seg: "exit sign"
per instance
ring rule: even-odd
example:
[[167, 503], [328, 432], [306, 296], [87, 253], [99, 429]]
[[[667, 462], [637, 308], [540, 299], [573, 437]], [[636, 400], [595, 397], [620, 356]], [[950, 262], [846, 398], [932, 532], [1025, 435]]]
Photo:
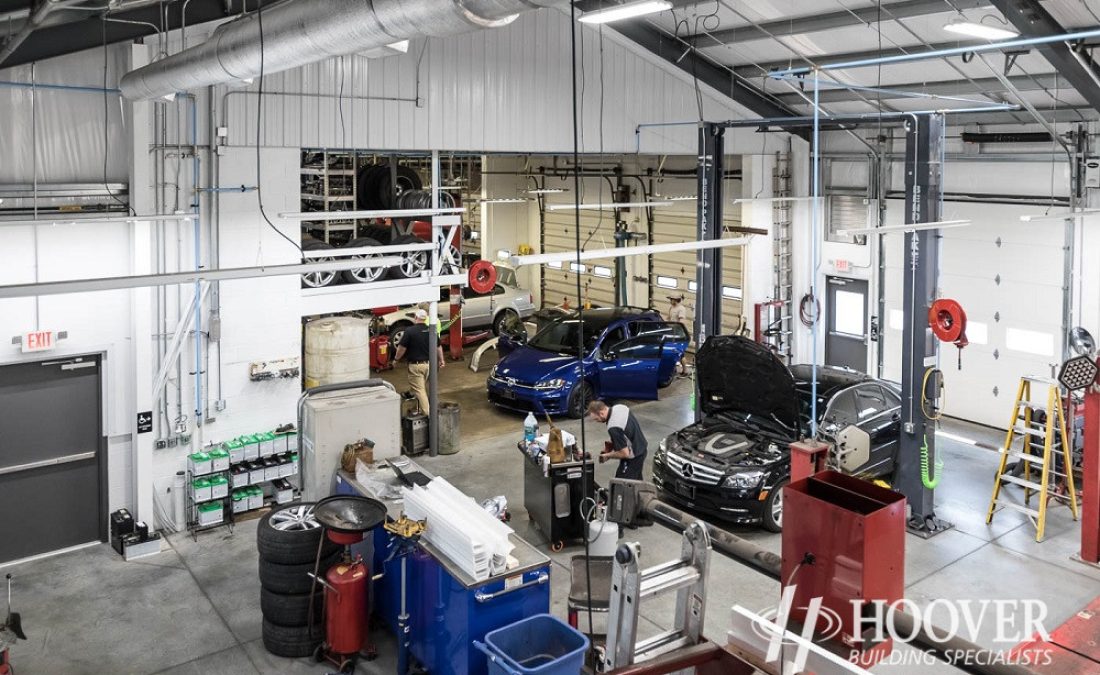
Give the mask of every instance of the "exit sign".
[[21, 341], [21, 348], [23, 353], [44, 351], [52, 349], [56, 346], [55, 335], [54, 331], [47, 330], [41, 331], [30, 332], [23, 335]]

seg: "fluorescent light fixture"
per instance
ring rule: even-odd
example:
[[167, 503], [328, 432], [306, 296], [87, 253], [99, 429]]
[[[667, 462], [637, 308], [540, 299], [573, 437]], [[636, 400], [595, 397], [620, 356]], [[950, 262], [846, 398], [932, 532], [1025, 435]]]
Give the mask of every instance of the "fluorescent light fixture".
[[542, 264], [558, 268], [562, 262], [575, 262], [579, 260], [608, 259], [639, 255], [701, 250], [743, 245], [748, 243], [749, 239], [745, 237], [738, 238], [672, 243], [590, 250], [578, 252], [574, 251], [512, 256], [511, 263], [517, 267], [525, 265]]
[[551, 194], [558, 194], [568, 192], [568, 189], [564, 188], [541, 188], [537, 189], [531, 189], [523, 190], [524, 194], [534, 195]]
[[1006, 24], [1002, 26], [996, 26], [983, 23], [960, 20], [954, 20], [943, 26], [946, 31], [967, 36], [990, 40], [1012, 39], [1019, 36], [1019, 32], [1013, 30]]
[[699, 198], [694, 195], [679, 195], [673, 196], [663, 197], [663, 199], [673, 202], [684, 201], [695, 201]]
[[465, 208], [442, 208], [438, 209], [405, 209], [354, 211], [285, 212], [279, 213], [278, 217], [283, 219], [303, 221], [325, 221], [351, 219], [389, 218], [405, 218], [419, 216], [454, 215], [465, 213]]
[[87, 218], [75, 218], [53, 217], [43, 218], [36, 220], [0, 220], [0, 226], [64, 225], [91, 224], [114, 224], [131, 223], [145, 221], [168, 222], [191, 222], [198, 216], [194, 214], [161, 214], [130, 216]]
[[524, 203], [528, 201], [527, 199], [518, 197], [503, 198], [488, 198], [479, 200], [479, 203], [484, 204], [507, 204]]
[[1073, 212], [1065, 212], [1053, 214], [1040, 214], [1020, 216], [1020, 220], [1024, 222], [1058, 221], [1073, 218], [1080, 218], [1086, 216], [1100, 214], [1100, 208], [1093, 208], [1091, 209], [1083, 209]]
[[972, 220], [952, 220], [926, 223], [914, 223], [855, 229], [841, 229], [836, 231], [837, 235], [846, 236], [868, 234], [885, 234], [897, 232], [908, 232], [938, 229], [950, 229], [972, 225]]
[[670, 205], [674, 202], [667, 200], [661, 200], [657, 201], [639, 202], [597, 203], [576, 204], [568, 203], [547, 205], [547, 210], [551, 211], [572, 210], [611, 210], [629, 208], [648, 208], [666, 206]]
[[672, 3], [667, 0], [640, 0], [585, 13], [578, 20], [583, 23], [602, 24], [642, 16], [672, 9]]
[[732, 203], [737, 204], [753, 202], [769, 203], [782, 202], [792, 202], [811, 201], [815, 199], [822, 199], [822, 197], [781, 197], [759, 198], [742, 198], [734, 199]]

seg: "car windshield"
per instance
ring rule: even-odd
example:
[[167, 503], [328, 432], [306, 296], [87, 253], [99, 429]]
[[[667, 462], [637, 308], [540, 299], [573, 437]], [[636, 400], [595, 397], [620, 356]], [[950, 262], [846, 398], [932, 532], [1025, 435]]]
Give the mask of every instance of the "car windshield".
[[[579, 320], [570, 318], [556, 321], [550, 324], [529, 340], [528, 345], [534, 348], [561, 354], [577, 355], [578, 332], [580, 325]], [[585, 321], [583, 331], [584, 353], [588, 353], [595, 347], [599, 337], [606, 325], [603, 321], [595, 323]]]

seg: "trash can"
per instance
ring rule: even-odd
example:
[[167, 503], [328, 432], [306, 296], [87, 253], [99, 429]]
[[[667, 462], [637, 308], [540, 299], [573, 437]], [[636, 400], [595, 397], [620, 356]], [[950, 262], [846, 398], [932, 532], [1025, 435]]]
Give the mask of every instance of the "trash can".
[[474, 645], [488, 656], [488, 675], [577, 675], [581, 672], [589, 642], [584, 635], [558, 619], [548, 614], [539, 614], [487, 633], [484, 644], [475, 641]]
[[439, 413], [437, 418], [439, 426], [439, 454], [448, 455], [457, 453], [460, 449], [459, 444], [460, 439], [459, 428], [460, 406], [454, 402], [440, 402]]

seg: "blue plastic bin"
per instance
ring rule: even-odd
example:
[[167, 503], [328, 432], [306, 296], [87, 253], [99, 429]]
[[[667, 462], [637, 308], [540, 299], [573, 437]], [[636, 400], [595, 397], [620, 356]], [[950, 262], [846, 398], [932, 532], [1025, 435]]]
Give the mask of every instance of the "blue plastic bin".
[[578, 675], [582, 670], [585, 653], [590, 645], [587, 637], [564, 622], [548, 614], [538, 614], [490, 632], [485, 636], [485, 644], [475, 642], [475, 646], [485, 652], [488, 657], [488, 675]]

